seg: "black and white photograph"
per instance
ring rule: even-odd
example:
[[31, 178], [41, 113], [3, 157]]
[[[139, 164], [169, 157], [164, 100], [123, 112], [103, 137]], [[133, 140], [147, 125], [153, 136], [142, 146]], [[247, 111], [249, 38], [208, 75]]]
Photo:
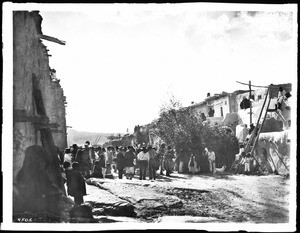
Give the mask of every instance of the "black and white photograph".
[[5, 2], [2, 6], [3, 102], [2, 146], [3, 204], [2, 230], [102, 231], [117, 230], [184, 230], [274, 232], [296, 232], [297, 119], [298, 25], [297, 4], [250, 4], [185, 2], [179, 3], [72, 3], [19, 3]]

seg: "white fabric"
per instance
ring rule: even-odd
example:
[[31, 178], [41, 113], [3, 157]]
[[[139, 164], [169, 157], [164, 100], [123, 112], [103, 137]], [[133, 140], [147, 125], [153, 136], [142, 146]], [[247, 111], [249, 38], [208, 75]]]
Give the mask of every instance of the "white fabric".
[[134, 167], [126, 167], [125, 170], [126, 174], [134, 174]]
[[140, 160], [149, 160], [149, 154], [146, 152], [145, 154], [142, 150], [137, 156], [137, 159]]

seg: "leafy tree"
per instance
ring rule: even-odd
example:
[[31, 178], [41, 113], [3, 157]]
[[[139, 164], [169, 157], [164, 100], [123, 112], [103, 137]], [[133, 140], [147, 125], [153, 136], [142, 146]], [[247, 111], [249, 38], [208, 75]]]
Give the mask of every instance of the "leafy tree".
[[136, 127], [135, 125], [134, 132], [137, 145], [138, 144], [144, 144], [142, 143], [148, 144], [149, 142], [149, 131], [148, 127], [142, 127], [138, 125]]
[[224, 165], [230, 167], [234, 159], [235, 154], [238, 152], [238, 141], [235, 136], [229, 133], [227, 129], [220, 126], [209, 126], [209, 124], [204, 124], [201, 117], [191, 110], [191, 108], [183, 108], [179, 100], [172, 97], [169, 103], [162, 106], [160, 112], [160, 117], [156, 125], [159, 135], [165, 143], [172, 146], [178, 151], [189, 151], [188, 153], [184, 153], [184, 158], [185, 164], [187, 164], [191, 153], [193, 152], [198, 160], [198, 162], [204, 151], [204, 147], [212, 147], [216, 154], [216, 166], [220, 167]]

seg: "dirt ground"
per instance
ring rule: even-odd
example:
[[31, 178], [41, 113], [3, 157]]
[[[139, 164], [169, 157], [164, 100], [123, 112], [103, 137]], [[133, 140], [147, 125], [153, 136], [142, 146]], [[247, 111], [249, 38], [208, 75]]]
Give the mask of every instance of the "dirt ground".
[[[102, 207], [108, 203], [112, 204], [118, 202], [125, 202], [128, 204], [133, 205], [136, 216], [128, 216], [127, 221], [135, 221], [152, 223], [170, 221], [178, 221], [181, 217], [183, 222], [221, 222], [252, 223], [289, 223], [289, 204], [290, 182], [288, 178], [278, 175], [251, 176], [245, 175], [234, 175], [228, 174], [216, 175], [208, 174], [194, 175], [173, 173], [171, 177], [159, 176], [155, 181], [143, 180], [139, 180], [137, 176], [132, 180], [128, 180], [124, 178], [121, 180], [115, 175], [114, 179], [100, 179], [92, 178], [94, 184], [97, 183], [98, 187], [94, 185], [87, 185], [87, 190], [89, 194], [84, 198], [86, 202], [92, 203], [93, 208]], [[95, 217], [103, 220], [105, 214], [94, 211]], [[113, 221], [125, 221], [119, 220], [115, 217]]]

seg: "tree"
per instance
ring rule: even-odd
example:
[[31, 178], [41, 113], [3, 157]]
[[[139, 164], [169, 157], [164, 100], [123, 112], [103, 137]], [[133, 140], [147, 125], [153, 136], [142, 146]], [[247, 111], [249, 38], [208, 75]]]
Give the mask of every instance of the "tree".
[[169, 102], [161, 107], [160, 113], [160, 117], [156, 125], [159, 136], [161, 137], [166, 144], [170, 145], [178, 151], [189, 151], [189, 153], [185, 153], [184, 158], [185, 163], [188, 164], [189, 155], [193, 152], [198, 159], [204, 151], [204, 147], [212, 147], [216, 154], [216, 163], [217, 167], [224, 165], [230, 167], [234, 159], [235, 154], [238, 153], [238, 141], [236, 137], [230, 133], [229, 133], [227, 129], [220, 126], [215, 126], [211, 127], [208, 123], [204, 125], [200, 115], [194, 112], [189, 107], [183, 108], [179, 100], [172, 97]]

